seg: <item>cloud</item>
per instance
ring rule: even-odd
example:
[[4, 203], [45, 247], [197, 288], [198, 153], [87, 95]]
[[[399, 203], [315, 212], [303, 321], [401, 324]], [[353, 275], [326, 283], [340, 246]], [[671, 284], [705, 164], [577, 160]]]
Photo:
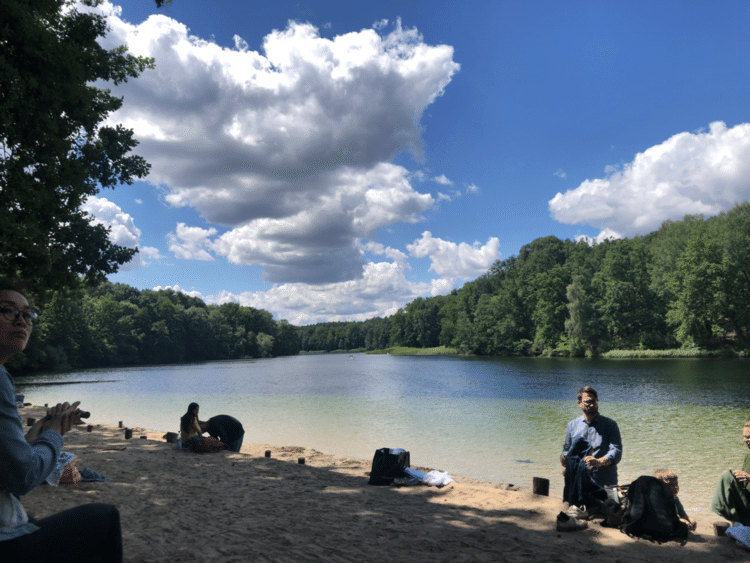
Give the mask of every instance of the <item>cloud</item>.
[[207, 247], [212, 247], [212, 243], [209, 238], [217, 234], [216, 228], [204, 229], [197, 227], [190, 227], [183, 223], [178, 223], [176, 227], [176, 232], [168, 234], [168, 240], [170, 244], [169, 248], [175, 255], [178, 259], [192, 259], [206, 261], [211, 261], [215, 258], [204, 249]]
[[564, 179], [565, 179], [567, 175], [564, 170], [560, 169], [558, 169], [553, 175], [559, 178]]
[[626, 236], [645, 234], [657, 229], [665, 219], [679, 220], [688, 214], [714, 215], [731, 208], [735, 203], [750, 198], [750, 123], [744, 123], [730, 129], [722, 122], [710, 123], [709, 130], [692, 133], [684, 132], [673, 136], [662, 143], [637, 154], [632, 162], [622, 167], [607, 168], [609, 175], [601, 179], [587, 180], [575, 189], [558, 194], [548, 203], [553, 218], [565, 224], [585, 223], [611, 233]]
[[161, 255], [159, 250], [155, 247], [143, 246], [139, 246], [139, 252], [144, 256], [150, 260], [157, 260], [165, 258], [165, 256]]
[[[128, 248], [135, 248], [139, 246], [141, 231], [135, 225], [133, 218], [114, 203], [103, 197], [89, 196], [80, 208], [91, 216], [90, 220], [91, 224], [100, 224], [110, 229], [109, 240], [114, 244]], [[152, 260], [161, 258], [157, 249], [150, 247], [139, 248], [139, 250], [128, 263], [120, 266], [120, 271], [130, 271], [148, 265], [143, 256]]]
[[577, 235], [574, 240], [577, 242], [585, 241], [590, 247], [601, 243], [607, 240], [616, 240], [624, 238], [621, 234], [611, 230], [612, 229], [604, 229], [595, 237], [591, 237], [587, 235]]
[[105, 4], [110, 13], [107, 47], [123, 44], [135, 55], [154, 56], [157, 68], [112, 89], [126, 100], [122, 108], [112, 115], [112, 121], [133, 129], [140, 143], [137, 152], [153, 165], [148, 181], [166, 190], [169, 205], [194, 207], [209, 223], [229, 228], [218, 239], [194, 245], [174, 234], [172, 252], [184, 258], [209, 260], [212, 252], [234, 263], [262, 265], [266, 281], [322, 283], [361, 278], [366, 265], [357, 249], [357, 239], [373, 236], [378, 229], [400, 222], [412, 223], [423, 220], [423, 213], [434, 204], [432, 196], [414, 191], [408, 170], [389, 161], [402, 150], [410, 150], [416, 159], [421, 158], [420, 120], [426, 107], [437, 99], [459, 69], [449, 45], [428, 46], [417, 31], [383, 21], [371, 28], [323, 39], [312, 24], [290, 22], [285, 30], [274, 30], [264, 38], [261, 51], [253, 51], [245, 40], [236, 35], [233, 48], [224, 48], [189, 34], [187, 27], [163, 14], [153, 15], [138, 26], [125, 21]]
[[417, 258], [430, 257], [431, 263], [429, 270], [434, 272], [446, 280], [465, 280], [472, 279], [487, 272], [494, 262], [500, 258], [499, 245], [499, 240], [495, 237], [490, 238], [482, 247], [478, 241], [471, 245], [464, 243], [458, 244], [438, 238], [433, 238], [429, 231], [424, 231], [420, 239], [406, 246], [411, 255]]
[[453, 185], [453, 182], [449, 179], [443, 174], [440, 175], [433, 178], [433, 181], [442, 185]]
[[477, 194], [479, 193], [480, 189], [479, 187], [472, 183], [471, 184], [467, 184], [465, 185], [466, 189], [466, 193]]
[[[203, 296], [199, 292], [182, 290], [177, 285], [170, 288], [202, 299], [207, 303], [214, 304], [233, 302], [246, 306], [269, 311], [278, 319], [285, 319], [296, 325], [352, 320], [363, 321], [370, 318], [390, 316], [406, 303], [431, 291], [431, 284], [406, 280], [405, 273], [407, 267], [403, 261], [388, 262], [368, 262], [364, 267], [362, 276], [359, 280], [318, 285], [298, 283], [288, 283], [277, 285], [266, 291], [234, 293], [223, 291], [216, 295]], [[381, 248], [387, 255], [390, 249]]]

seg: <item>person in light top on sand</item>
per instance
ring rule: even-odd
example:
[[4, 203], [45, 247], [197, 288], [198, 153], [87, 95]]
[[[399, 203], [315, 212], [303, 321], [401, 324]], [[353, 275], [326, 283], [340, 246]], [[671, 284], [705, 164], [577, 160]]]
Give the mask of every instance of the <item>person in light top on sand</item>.
[[76, 507], [37, 521], [29, 518], [18, 498], [44, 482], [54, 469], [63, 444], [63, 436], [80, 417], [76, 412], [79, 403], [61, 403], [50, 409], [41, 426], [35, 429], [32, 443], [27, 442], [15, 402], [14, 381], [3, 365], [9, 358], [25, 349], [37, 316], [28, 299], [16, 285], [0, 281], [0, 559], [4, 563], [27, 561], [60, 563], [69, 561], [82, 562], [95, 561], [122, 562], [122, 543], [119, 512], [113, 505], [91, 504]]
[[197, 443], [203, 440], [203, 432], [198, 418], [199, 412], [199, 405], [193, 402], [189, 404], [187, 411], [181, 418], [180, 426], [181, 434], [181, 440], [184, 448], [190, 449], [191, 451], [195, 451], [195, 447]]

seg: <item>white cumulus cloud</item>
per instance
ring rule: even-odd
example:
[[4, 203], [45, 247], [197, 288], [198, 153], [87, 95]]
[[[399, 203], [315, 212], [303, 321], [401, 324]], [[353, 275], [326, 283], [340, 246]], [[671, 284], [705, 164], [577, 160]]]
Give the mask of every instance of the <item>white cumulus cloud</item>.
[[713, 215], [729, 209], [736, 203], [750, 198], [750, 122], [729, 128], [722, 122], [713, 122], [707, 131], [680, 133], [636, 155], [632, 162], [621, 167], [609, 167], [607, 177], [585, 181], [576, 188], [556, 195], [548, 204], [553, 218], [565, 224], [585, 223], [603, 230], [601, 236], [631, 236], [637, 234], [645, 234], [658, 228], [665, 219], [678, 220], [689, 214]]
[[168, 191], [165, 198], [171, 205], [194, 207], [209, 223], [230, 229], [214, 240], [196, 231], [199, 241], [181, 238], [189, 225], [173, 235], [171, 249], [179, 258], [208, 260], [221, 255], [233, 263], [262, 265], [266, 281], [322, 283], [358, 279], [368, 267], [358, 250], [357, 240], [373, 236], [378, 229], [400, 222], [417, 223], [434, 203], [432, 196], [414, 190], [408, 170], [389, 162], [404, 149], [421, 159], [420, 119], [426, 107], [440, 96], [459, 68], [450, 45], [428, 45], [417, 30], [382, 21], [373, 27], [324, 39], [312, 24], [294, 22], [265, 36], [261, 51], [252, 50], [246, 40], [236, 35], [232, 49], [191, 35], [186, 26], [161, 13], [137, 25], [126, 21], [107, 3], [101, 8], [109, 13], [108, 48], [124, 43], [133, 54], [155, 57], [157, 68], [112, 89], [126, 101], [111, 120], [133, 129], [140, 143], [137, 152], [153, 165], [148, 181]]
[[443, 287], [448, 280], [467, 280], [475, 278], [487, 272], [494, 262], [500, 258], [499, 241], [496, 237], [491, 237], [484, 246], [477, 242], [472, 245], [463, 242], [459, 244], [434, 237], [429, 231], [424, 231], [420, 239], [406, 246], [411, 255], [417, 258], [430, 257], [431, 263], [429, 270], [434, 272], [443, 278], [443, 281], [436, 281], [439, 287]]
[[[100, 224], [110, 229], [109, 238], [112, 243], [128, 248], [135, 248], [139, 246], [141, 231], [136, 227], [132, 216], [124, 211], [116, 204], [103, 197], [89, 196], [80, 208], [90, 215], [90, 223], [95, 224]], [[162, 258], [157, 249], [152, 247], [139, 247], [139, 251], [134, 255], [130, 261], [119, 267], [120, 271], [130, 271], [144, 266], [148, 264], [144, 258], [151, 260]]]
[[[430, 283], [408, 281], [405, 276], [406, 263], [395, 261], [391, 262], [368, 262], [363, 269], [363, 276], [358, 280], [317, 285], [298, 283], [277, 284], [267, 291], [234, 293], [223, 291], [216, 295], [203, 296], [199, 292], [184, 290], [175, 285], [171, 288], [201, 299], [210, 304], [233, 302], [246, 306], [269, 311], [278, 319], [286, 319], [291, 323], [297, 325], [351, 320], [362, 321], [375, 317], [390, 316], [406, 303], [426, 294], [432, 290]], [[387, 249], [382, 248], [383, 253], [388, 254]]]
[[205, 229], [198, 227], [190, 227], [183, 223], [178, 223], [175, 232], [168, 235], [168, 239], [170, 244], [169, 248], [175, 255], [178, 259], [191, 259], [207, 261], [211, 261], [215, 258], [204, 248], [213, 246], [210, 238], [218, 233], [215, 228]]

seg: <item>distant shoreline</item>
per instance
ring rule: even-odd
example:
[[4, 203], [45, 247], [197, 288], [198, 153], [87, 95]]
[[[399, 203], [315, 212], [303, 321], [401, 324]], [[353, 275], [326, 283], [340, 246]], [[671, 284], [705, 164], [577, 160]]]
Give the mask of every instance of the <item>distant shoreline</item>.
[[[667, 359], [712, 358], [747, 358], [746, 354], [732, 351], [695, 349], [669, 349], [667, 350], [611, 350], [602, 354], [585, 356], [586, 359], [655, 359], [660, 358]], [[404, 356], [466, 356], [458, 353], [457, 349], [441, 346], [429, 348], [395, 347], [363, 352], [367, 354], [386, 354]], [[556, 351], [549, 355], [530, 356], [516, 355], [505, 357], [572, 357], [560, 351]], [[480, 357], [495, 358], [504, 356], [471, 356]], [[349, 353], [345, 350], [340, 353]]]

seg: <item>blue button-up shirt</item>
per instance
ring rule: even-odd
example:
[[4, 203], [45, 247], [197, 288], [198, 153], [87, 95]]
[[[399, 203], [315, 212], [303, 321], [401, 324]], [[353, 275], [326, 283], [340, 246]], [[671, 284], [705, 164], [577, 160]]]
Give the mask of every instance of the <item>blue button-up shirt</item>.
[[56, 462], [63, 444], [63, 438], [58, 432], [51, 430], [44, 430], [31, 445], [26, 442], [20, 417], [15, 404], [15, 388], [10, 374], [0, 364], [0, 552], [2, 552], [2, 541], [33, 532], [40, 528], [28, 522], [27, 516], [18, 498], [43, 482], [55, 467]]
[[562, 454], [567, 455], [573, 442], [580, 437], [585, 438], [593, 448], [591, 454], [598, 458], [605, 456], [612, 460], [612, 464], [605, 467], [593, 468], [590, 475], [599, 485], [618, 485], [617, 467], [622, 455], [622, 443], [618, 424], [613, 420], [598, 414], [589, 425], [583, 415], [569, 422], [567, 426], [563, 450]]

